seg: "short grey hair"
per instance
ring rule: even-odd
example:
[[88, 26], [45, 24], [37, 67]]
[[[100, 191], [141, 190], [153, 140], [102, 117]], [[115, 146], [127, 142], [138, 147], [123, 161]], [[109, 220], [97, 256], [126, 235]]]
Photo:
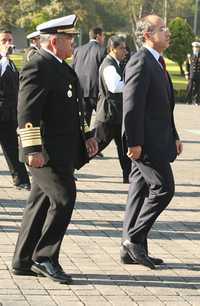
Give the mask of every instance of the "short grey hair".
[[45, 47], [48, 43], [51, 36], [54, 36], [56, 38], [62, 37], [67, 34], [60, 33], [56, 33], [54, 34], [40, 34], [40, 43], [41, 45], [45, 45]]
[[145, 41], [144, 37], [144, 33], [147, 32], [153, 32], [154, 28], [154, 27], [151, 23], [148, 18], [148, 16], [147, 16], [145, 17], [144, 17], [137, 22], [136, 27], [135, 35], [136, 39], [138, 45], [141, 46], [143, 45]]

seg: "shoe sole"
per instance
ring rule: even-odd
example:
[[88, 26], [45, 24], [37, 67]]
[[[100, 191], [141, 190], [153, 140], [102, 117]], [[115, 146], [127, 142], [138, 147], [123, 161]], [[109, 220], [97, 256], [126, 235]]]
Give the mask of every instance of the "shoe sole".
[[26, 270], [28, 271], [24, 270], [25, 271], [21, 270], [13, 269], [12, 272], [12, 274], [16, 275], [25, 276], [37, 276], [37, 273], [31, 270]]
[[66, 279], [66, 280], [54, 277], [50, 275], [46, 272], [42, 270], [35, 266], [32, 266], [31, 268], [31, 272], [32, 271], [38, 274], [42, 274], [43, 276], [47, 277], [56, 282], [63, 284], [67, 284], [72, 283], [72, 279]]

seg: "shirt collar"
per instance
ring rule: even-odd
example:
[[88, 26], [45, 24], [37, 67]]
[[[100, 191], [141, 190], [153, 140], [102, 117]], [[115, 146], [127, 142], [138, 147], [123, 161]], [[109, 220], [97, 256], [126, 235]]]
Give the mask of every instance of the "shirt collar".
[[30, 47], [34, 47], [35, 49], [39, 50], [39, 49], [35, 44], [31, 43], [30, 46]]
[[157, 62], [160, 56], [159, 52], [158, 52], [154, 49], [148, 46], [144, 45], [145, 48], [153, 55]]
[[117, 62], [118, 66], [120, 65], [120, 61], [119, 61], [114, 57], [109, 54], [109, 56]]
[[63, 63], [63, 61], [52, 52], [48, 49], [43, 47], [41, 48], [43, 49], [54, 57], [61, 63]]

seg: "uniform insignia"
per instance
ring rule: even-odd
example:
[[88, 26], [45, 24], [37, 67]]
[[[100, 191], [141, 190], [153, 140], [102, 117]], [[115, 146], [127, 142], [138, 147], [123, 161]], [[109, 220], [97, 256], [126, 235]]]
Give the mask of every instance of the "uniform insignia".
[[25, 128], [29, 129], [27, 128], [33, 128], [33, 127], [32, 123], [29, 122], [25, 124]]
[[68, 90], [67, 93], [67, 95], [70, 99], [72, 96], [72, 90]]
[[23, 149], [24, 148], [32, 146], [40, 146], [42, 143], [40, 131], [40, 127], [33, 127], [32, 123], [28, 122], [29, 123], [26, 123], [24, 128], [19, 129], [19, 133], [21, 140]]

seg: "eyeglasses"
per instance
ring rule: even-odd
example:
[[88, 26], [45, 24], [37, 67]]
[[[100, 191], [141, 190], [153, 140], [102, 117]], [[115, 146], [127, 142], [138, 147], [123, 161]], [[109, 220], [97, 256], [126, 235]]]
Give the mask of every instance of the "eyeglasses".
[[167, 27], [163, 27], [165, 26], [161, 27], [158, 29], [152, 30], [151, 33], [153, 33], [153, 34], [158, 32], [162, 32], [160, 33], [164, 32], [167, 33], [165, 32], [170, 32], [169, 28]]

